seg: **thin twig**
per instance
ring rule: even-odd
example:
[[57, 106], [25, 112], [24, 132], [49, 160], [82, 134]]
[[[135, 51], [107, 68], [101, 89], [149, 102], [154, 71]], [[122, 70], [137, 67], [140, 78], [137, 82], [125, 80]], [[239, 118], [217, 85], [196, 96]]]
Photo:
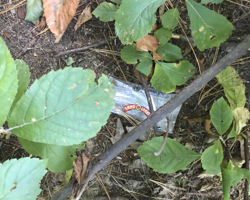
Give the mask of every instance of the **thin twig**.
[[[246, 133], [246, 138], [244, 138], [244, 142], [245, 158], [245, 164], [246, 162], [245, 167], [248, 171], [249, 169], [249, 150], [248, 141], [249, 137], [248, 136], [250, 133], [248, 130]], [[249, 184], [246, 178], [245, 183], [245, 187], [244, 196], [244, 200], [248, 200], [249, 198], [248, 199], [249, 188]]]
[[[142, 84], [146, 95], [149, 107], [150, 113], [151, 115], [154, 111], [154, 108], [153, 108], [151, 96], [150, 96], [147, 84], [146, 83], [144, 76], [141, 72], [139, 72]], [[157, 126], [156, 124], [152, 127], [154, 127], [154, 133], [156, 136], [157, 132]]]
[[155, 156], [159, 156], [161, 153], [166, 143], [167, 137], [168, 139], [169, 127], [170, 121], [168, 117], [166, 117], [167, 119], [167, 130], [164, 137], [164, 140], [159, 150], [159, 151], [154, 153]]
[[98, 43], [88, 46], [78, 48], [64, 51], [58, 53], [55, 57], [57, 57], [68, 54], [72, 53], [76, 53], [76, 52], [88, 50], [88, 49], [100, 46], [104, 44], [106, 44], [110, 41], [116, 38], [116, 37], [112, 38], [107, 39], [109, 40], [104, 40]]

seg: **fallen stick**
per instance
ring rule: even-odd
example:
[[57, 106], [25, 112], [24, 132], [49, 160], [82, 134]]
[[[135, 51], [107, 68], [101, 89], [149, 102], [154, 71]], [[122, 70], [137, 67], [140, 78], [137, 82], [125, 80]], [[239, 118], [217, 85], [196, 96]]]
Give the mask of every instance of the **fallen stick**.
[[[204, 72], [195, 80], [191, 84], [186, 87], [177, 95], [147, 118], [147, 119], [142, 122], [135, 128], [121, 139], [119, 140], [105, 152], [100, 156], [93, 160], [92, 165], [91, 172], [90, 176], [92, 176], [100, 170], [106, 165], [122, 151], [128, 146], [132, 143], [149, 129], [156, 123], [166, 116], [167, 114], [172, 112], [174, 109], [180, 105], [190, 97], [208, 82], [228, 66], [234, 61], [246, 53], [250, 45], [250, 34], [232, 51], [225, 56], [221, 59], [213, 66]], [[64, 199], [60, 198], [52, 197], [52, 199], [63, 200], [67, 198], [70, 194], [66, 192], [71, 185], [68, 184], [58, 192], [59, 193], [61, 192], [65, 194]], [[99, 161], [100, 163], [94, 170], [94, 168]], [[55, 196], [58, 194], [56, 193]]]

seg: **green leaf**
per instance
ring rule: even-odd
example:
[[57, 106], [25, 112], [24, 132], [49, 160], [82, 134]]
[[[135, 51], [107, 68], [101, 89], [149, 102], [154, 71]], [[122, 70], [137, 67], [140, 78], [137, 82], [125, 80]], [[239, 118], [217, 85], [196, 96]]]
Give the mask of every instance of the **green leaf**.
[[73, 161], [76, 157], [75, 152], [77, 148], [79, 151], [83, 149], [80, 145], [64, 146], [54, 145], [34, 142], [20, 138], [18, 138], [19, 141], [22, 146], [28, 153], [33, 155], [34, 156], [38, 156], [48, 161], [46, 166], [50, 171], [55, 172], [64, 172], [72, 168], [73, 166]]
[[231, 124], [233, 119], [233, 113], [232, 111], [222, 96], [220, 99], [219, 99], [215, 102], [214, 103], [210, 111], [210, 114], [211, 120], [214, 126], [219, 134], [222, 135], [227, 131]]
[[172, 30], [178, 25], [179, 13], [178, 9], [174, 8], [172, 9], [171, 9], [167, 11], [163, 14], [161, 18], [163, 27], [168, 29], [171, 30]]
[[[248, 183], [250, 183], [250, 171], [248, 169], [240, 168], [239, 169], [243, 174], [246, 179], [247, 179]], [[250, 186], [249, 184], [249, 188], [250, 190]]]
[[136, 44], [131, 44], [133, 45], [128, 45], [124, 46], [124, 47], [121, 51], [121, 56], [122, 60], [130, 64], [134, 64], [138, 63], [138, 59], [142, 61], [144, 60], [148, 60], [151, 59], [152, 61], [152, 55], [151, 57], [150, 53], [146, 52], [141, 52], [136, 50]]
[[65, 60], [64, 60], [67, 66], [71, 66], [74, 62], [75, 63], [74, 59], [71, 57], [69, 57]]
[[219, 46], [222, 43], [231, 35], [233, 29], [233, 25], [223, 16], [211, 10], [192, 0], [186, 0], [187, 10], [188, 8], [188, 14], [190, 18], [191, 24], [191, 28], [193, 39], [199, 50], [203, 51], [205, 49]]
[[215, 145], [213, 145], [208, 148], [202, 153], [201, 160], [203, 169], [207, 170], [210, 169], [215, 169], [219, 167], [223, 160], [223, 150], [219, 139], [218, 141], [213, 144]]
[[26, 7], [26, 11], [27, 9], [25, 20], [29, 21], [35, 24], [37, 19], [42, 15], [43, 11], [42, 0], [27, 0]]
[[100, 17], [100, 20], [104, 22], [112, 21], [115, 20], [115, 16], [118, 9], [115, 5], [111, 3], [104, 2], [102, 3], [92, 12], [96, 17]]
[[227, 139], [236, 137], [237, 135], [235, 129], [235, 121], [233, 121], [233, 125], [231, 130], [227, 137]]
[[219, 165], [217, 168], [211, 169], [206, 170], [206, 174], [211, 174], [216, 175], [220, 173], [221, 173], [221, 168]]
[[24, 93], [28, 86], [30, 82], [30, 74], [28, 65], [22, 60], [17, 59], [15, 61], [17, 72], [18, 86], [18, 90], [16, 96], [12, 105], [10, 113], [11, 113], [16, 103], [24, 94]]
[[116, 33], [119, 38], [121, 42], [127, 44], [137, 40], [144, 37], [145, 36], [150, 32], [153, 26], [156, 21], [156, 16], [155, 14], [157, 9], [161, 4], [165, 2], [165, 0], [123, 0], [121, 5], [116, 13], [115, 18], [115, 25]]
[[161, 56], [162, 56], [162, 59], [166, 61], [175, 61], [181, 59], [182, 57], [181, 49], [175, 45], [174, 45], [170, 43], [166, 43], [165, 45], [160, 44], [157, 48], [156, 52]]
[[113, 106], [113, 98], [114, 94], [111, 83], [109, 82], [107, 77], [103, 75], [98, 81], [98, 85], [94, 82], [95, 78], [94, 72], [90, 70], [83, 70], [80, 68], [75, 68], [67, 67], [62, 70], [52, 71], [38, 80], [37, 79], [26, 93], [17, 103], [10, 117], [9, 122], [10, 131], [17, 136], [24, 139], [30, 140], [34, 142], [67, 146], [79, 143], [79, 142], [88, 140], [89, 138], [94, 137], [101, 127], [105, 124], [108, 117]]
[[158, 62], [155, 66], [154, 74], [150, 82], [155, 89], [166, 93], [169, 93], [174, 91], [176, 87], [176, 85], [181, 85], [185, 83], [190, 77], [192, 77], [195, 72], [195, 69], [193, 65], [187, 61], [182, 61], [178, 64], [174, 63], [168, 63]]
[[8, 160], [1, 164], [0, 165], [0, 199], [3, 200], [34, 200], [41, 191], [40, 186], [40, 182], [42, 178], [46, 173], [45, 166], [45, 162], [36, 158], [31, 158], [27, 157], [25, 158], [20, 158], [19, 160], [15, 159]]
[[218, 4], [223, 2], [223, 0], [201, 0], [202, 5], [203, 4], [206, 4], [211, 3]]
[[6, 120], [11, 107], [16, 95], [18, 87], [18, 83], [16, 65], [9, 51], [2, 38], [0, 38], [0, 103], [1, 107], [0, 112], [0, 126], [2, 126]]
[[115, 3], [120, 4], [122, 3], [122, 0], [110, 0]]
[[149, 167], [153, 168], [154, 171], [161, 173], [173, 173], [186, 167], [193, 161], [201, 157], [199, 154], [185, 147], [176, 141], [169, 138], [167, 140], [165, 146], [163, 150], [159, 156], [155, 156], [154, 153], [158, 151], [163, 141], [163, 137], [156, 137], [149, 141], [143, 143], [137, 150], [142, 159], [146, 162]]
[[223, 167], [221, 168], [222, 176], [223, 190], [224, 200], [230, 200], [230, 188], [231, 186], [235, 186], [240, 182], [243, 177], [243, 173], [241, 171], [238, 167], [235, 167], [235, 169], [228, 169]]
[[148, 60], [145, 60], [141, 62], [137, 65], [136, 70], [137, 70], [147, 76], [151, 73], [152, 67], [152, 60], [150, 59], [146, 59]]
[[167, 42], [171, 39], [172, 33], [173, 32], [165, 28], [161, 28], [159, 29], [154, 32], [154, 36], [157, 37], [158, 41], [159, 39], [159, 44], [163, 45], [167, 44]]
[[217, 79], [219, 83], [221, 83], [224, 89], [225, 95], [227, 98], [230, 104], [231, 109], [233, 110], [237, 108], [238, 107], [244, 107], [246, 103], [245, 88], [245, 86], [242, 81], [238, 74], [234, 68], [230, 66], [229, 66], [215, 77], [217, 78]]

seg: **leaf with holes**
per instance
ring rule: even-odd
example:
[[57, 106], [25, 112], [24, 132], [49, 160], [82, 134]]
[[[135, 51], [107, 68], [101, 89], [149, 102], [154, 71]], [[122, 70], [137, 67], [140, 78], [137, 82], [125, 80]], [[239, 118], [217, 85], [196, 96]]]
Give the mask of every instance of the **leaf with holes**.
[[83, 70], [80, 68], [75, 68], [67, 67], [62, 70], [52, 71], [46, 75], [42, 76], [38, 81], [37, 79], [25, 94], [17, 103], [9, 119], [9, 126], [12, 133], [21, 138], [35, 142], [42, 143], [66, 146], [77, 144], [82, 141], [85, 141], [94, 136], [106, 122], [107, 119], [113, 106], [113, 98], [114, 94], [111, 83], [109, 82], [107, 77], [103, 75], [98, 81], [98, 85], [94, 82], [95, 78], [94, 72], [90, 70]]
[[161, 18], [163, 27], [167, 29], [172, 30], [178, 25], [179, 13], [178, 9], [174, 8], [172, 9], [171, 9], [165, 12]]
[[168, 61], [175, 61], [181, 59], [182, 57], [181, 49], [175, 45], [174, 45], [170, 43], [166, 43], [165, 45], [161, 44], [158, 47], [156, 52], [161, 56], [163, 60]]
[[150, 33], [153, 26], [156, 21], [156, 14], [155, 14], [157, 9], [161, 4], [165, 2], [165, 0], [136, 0], [138, 1], [130, 0], [123, 0], [115, 16], [115, 25], [116, 33], [119, 38], [121, 42], [127, 44], [142, 38], [149, 33]]
[[158, 62], [155, 66], [154, 74], [150, 82], [155, 89], [161, 91], [165, 93], [169, 93], [174, 91], [176, 87], [176, 85], [181, 85], [185, 83], [190, 77], [192, 77], [195, 72], [195, 69], [193, 65], [187, 61], [182, 61], [178, 64], [174, 63], [168, 63]]
[[35, 24], [37, 19], [42, 15], [43, 11], [43, 9], [42, 0], [27, 0], [26, 7], [26, 11], [27, 9], [25, 20], [32, 22], [34, 24]]
[[16, 65], [9, 51], [2, 38], [0, 38], [0, 98], [0, 103], [1, 107], [0, 112], [0, 126], [2, 126], [6, 120], [11, 108], [13, 102], [17, 93], [18, 87], [18, 83]]
[[224, 200], [230, 200], [230, 190], [231, 186], [235, 186], [240, 182], [243, 177], [243, 174], [241, 170], [236, 166], [235, 167], [233, 170], [231, 166], [232, 164], [231, 160], [226, 167], [224, 167], [225, 165], [221, 167], [222, 178], [223, 190], [223, 194]]
[[100, 20], [104, 22], [112, 21], [116, 18], [115, 17], [116, 12], [118, 9], [115, 5], [111, 3], [104, 2], [100, 4], [93, 12], [93, 13], [96, 17], [100, 17]]
[[169, 30], [164, 28], [162, 28], [158, 29], [156, 32], [155, 30], [154, 36], [157, 37], [158, 41], [159, 39], [159, 44], [162, 45], [168, 44], [166, 43], [171, 39], [172, 33], [173, 32]]
[[68, 26], [68, 25], [73, 18], [75, 14], [78, 7], [79, 3], [80, 0], [63, 0], [65, 1], [59, 0], [43, 0], [44, 15], [45, 15], [47, 25], [56, 38], [55, 43], [58, 43], [63, 35]]
[[191, 28], [193, 39], [199, 50], [203, 51], [205, 49], [219, 46], [222, 43], [231, 35], [233, 29], [233, 25], [223, 16], [211, 10], [192, 0], [186, 0], [187, 10], [188, 8], [188, 14], [190, 18], [191, 24]]
[[210, 111], [210, 114], [211, 120], [214, 126], [219, 134], [222, 135], [227, 131], [231, 124], [233, 119], [233, 113], [232, 111], [222, 96], [221, 98], [216, 101], [213, 105]]
[[226, 69], [219, 73], [216, 77], [219, 83], [221, 83], [224, 89], [225, 96], [226, 96], [230, 104], [231, 109], [233, 110], [237, 108], [238, 107], [244, 107], [246, 103], [245, 89], [245, 85], [244, 85], [242, 80], [239, 76], [237, 72], [233, 67], [229, 66]]
[[185, 147], [176, 141], [169, 138], [168, 138], [164, 147], [163, 150], [159, 156], [155, 156], [154, 153], [158, 151], [163, 141], [163, 137], [156, 137], [149, 141], [143, 143], [137, 150], [142, 159], [146, 162], [149, 167], [153, 168], [154, 171], [161, 173], [173, 173], [186, 167], [193, 161], [199, 158], [200, 158], [200, 154], [197, 153]]
[[22, 146], [28, 153], [33, 155], [34, 156], [38, 156], [48, 161], [46, 166], [50, 171], [55, 172], [64, 172], [72, 168], [73, 166], [73, 161], [76, 157], [75, 153], [77, 148], [79, 152], [81, 150], [85, 147], [80, 145], [64, 146], [54, 145], [34, 142], [20, 138], [18, 138], [18, 140]]
[[42, 178], [46, 173], [45, 165], [45, 161], [41, 160], [37, 158], [32, 158], [26, 157], [28, 158], [13, 159], [5, 161], [3, 164], [0, 164], [0, 200], [10, 200], [14, 199], [23, 200], [35, 200], [41, 191], [40, 186], [40, 182]]
[[223, 150], [219, 139], [218, 141], [213, 144], [215, 145], [213, 145], [208, 148], [202, 153], [201, 160], [203, 169], [207, 170], [211, 169], [215, 169], [219, 167], [223, 160]]
[[149, 76], [150, 72], [151, 74], [152, 68], [152, 60], [150, 59], [146, 59], [148, 60], [145, 60], [141, 62], [137, 65], [136, 70], [140, 71], [142, 73], [147, 76]]
[[134, 64], [138, 63], [138, 60], [142, 61], [145, 60], [151, 59], [152, 61], [152, 55], [151, 57], [150, 53], [146, 52], [141, 52], [136, 50], [136, 44], [131, 44], [133, 45], [126, 45], [121, 51], [121, 56], [122, 60], [130, 64]]

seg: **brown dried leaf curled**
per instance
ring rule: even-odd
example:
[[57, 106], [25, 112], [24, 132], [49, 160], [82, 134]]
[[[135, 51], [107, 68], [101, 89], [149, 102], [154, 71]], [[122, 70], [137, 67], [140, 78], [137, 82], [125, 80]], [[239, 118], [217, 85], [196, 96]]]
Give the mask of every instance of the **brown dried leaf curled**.
[[136, 50], [138, 51], [142, 51], [146, 52], [151, 51], [153, 52], [156, 51], [157, 47], [159, 46], [159, 42], [157, 38], [154, 36], [150, 35], [146, 35], [146, 36], [138, 40], [137, 39], [136, 46]]
[[74, 16], [80, 0], [43, 0], [43, 4], [44, 14], [46, 18], [46, 21], [47, 25], [56, 38], [55, 43], [58, 43], [67, 28], [68, 25]]
[[92, 18], [91, 8], [91, 4], [88, 4], [79, 16], [76, 24], [74, 28], [75, 30], [76, 31], [82, 24], [86, 22]]
[[75, 177], [79, 184], [80, 184], [85, 180], [88, 173], [89, 161], [90, 161], [92, 157], [91, 156], [87, 156], [84, 152], [76, 158], [73, 162], [74, 167]]

